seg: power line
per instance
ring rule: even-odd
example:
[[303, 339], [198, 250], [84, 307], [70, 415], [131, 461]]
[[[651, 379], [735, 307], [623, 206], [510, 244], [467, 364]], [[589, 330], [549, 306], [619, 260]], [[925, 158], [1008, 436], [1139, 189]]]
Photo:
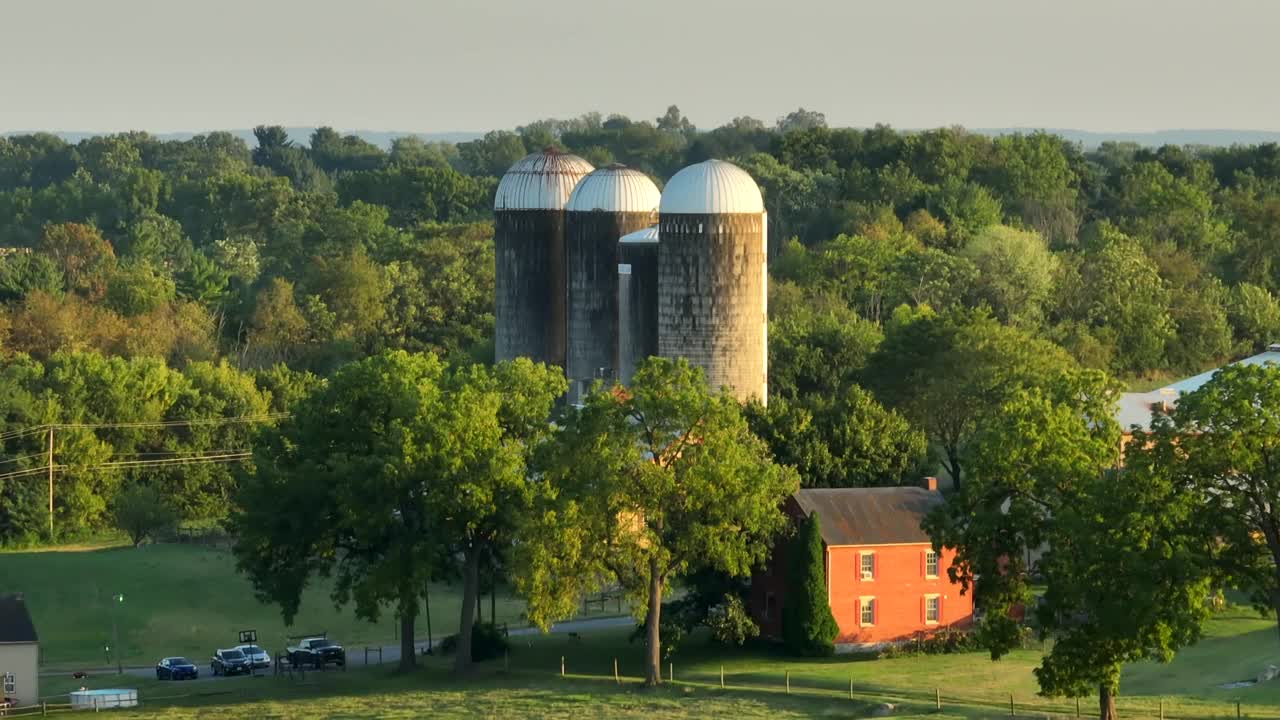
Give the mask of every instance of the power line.
[[39, 453], [16, 457], [11, 459], [0, 460], [0, 465], [14, 463], [33, 458], [45, 457], [47, 453]]
[[0, 440], [46, 432], [50, 429], [108, 429], [131, 428], [152, 428], [254, 423], [287, 418], [290, 414], [286, 412], [278, 412], [256, 415], [214, 418], [159, 421], [99, 423], [62, 423], [46, 424], [0, 433]]

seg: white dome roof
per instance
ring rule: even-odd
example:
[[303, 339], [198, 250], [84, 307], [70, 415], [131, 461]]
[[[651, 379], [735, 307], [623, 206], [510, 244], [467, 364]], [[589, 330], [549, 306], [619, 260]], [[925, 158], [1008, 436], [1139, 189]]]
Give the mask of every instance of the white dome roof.
[[659, 230], [658, 226], [653, 226], [633, 232], [623, 236], [619, 239], [619, 243], [659, 243]]
[[637, 212], [656, 212], [660, 203], [661, 194], [654, 182], [642, 172], [615, 164], [594, 171], [582, 178], [570, 196], [566, 209], [570, 211]]
[[535, 210], [539, 209], [558, 210], [564, 209], [569, 197], [579, 180], [594, 169], [592, 165], [578, 156], [548, 148], [540, 152], [530, 154], [514, 164], [500, 180], [495, 197], [494, 210]]
[[758, 185], [747, 172], [729, 162], [712, 159], [683, 168], [670, 179], [661, 196], [660, 213], [699, 214], [760, 213], [764, 211], [763, 201]]

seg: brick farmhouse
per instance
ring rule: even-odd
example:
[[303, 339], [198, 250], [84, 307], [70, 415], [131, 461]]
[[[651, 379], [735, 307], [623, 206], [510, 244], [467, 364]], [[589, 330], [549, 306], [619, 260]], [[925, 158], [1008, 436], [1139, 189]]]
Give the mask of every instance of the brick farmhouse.
[[[972, 593], [961, 594], [959, 585], [950, 582], [946, 571], [954, 560], [954, 551], [935, 552], [920, 524], [929, 511], [943, 502], [934, 479], [928, 478], [925, 487], [802, 489], [786, 501], [785, 510], [796, 521], [817, 513], [823, 539], [829, 602], [838, 627], [837, 650], [845, 651], [916, 638], [947, 627], [966, 628], [973, 620]], [[767, 566], [752, 579], [751, 612], [766, 637], [781, 638], [781, 612], [786, 603], [789, 542], [779, 542]]]

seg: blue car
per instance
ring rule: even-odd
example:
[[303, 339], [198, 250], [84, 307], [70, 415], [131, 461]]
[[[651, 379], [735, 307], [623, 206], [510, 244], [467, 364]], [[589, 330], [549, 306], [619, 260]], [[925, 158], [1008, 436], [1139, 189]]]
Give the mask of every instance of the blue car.
[[156, 666], [156, 680], [173, 680], [198, 679], [198, 668], [186, 659], [182, 657], [169, 657], [161, 660]]

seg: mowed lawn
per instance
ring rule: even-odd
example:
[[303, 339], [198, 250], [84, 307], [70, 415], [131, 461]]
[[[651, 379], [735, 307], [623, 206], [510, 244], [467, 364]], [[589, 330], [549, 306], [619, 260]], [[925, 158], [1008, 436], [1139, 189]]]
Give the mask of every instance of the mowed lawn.
[[[248, 678], [215, 683], [180, 684], [94, 673], [88, 687], [138, 687], [145, 706], [129, 717], [194, 717], [216, 712], [249, 713], [256, 716], [497, 717], [864, 717], [876, 703], [898, 703], [897, 716], [933, 713], [935, 687], [942, 693], [943, 717], [1006, 717], [1011, 694], [1019, 716], [1074, 715], [1074, 701], [1039, 698], [1032, 672], [1042, 653], [1024, 649], [994, 663], [983, 653], [876, 660], [848, 656], [800, 661], [763, 648], [727, 649], [710, 643], [702, 633], [689, 638], [671, 658], [677, 686], [654, 691], [639, 689], [644, 649], [621, 629], [580, 635], [514, 636], [509, 658], [483, 664], [476, 677], [460, 682], [448, 672], [450, 657], [423, 658], [425, 669], [408, 676], [393, 675], [386, 667], [307, 675], [306, 679]], [[234, 644], [236, 630], [254, 627], [270, 648], [286, 633], [277, 608], [257, 603], [226, 552], [195, 546], [159, 546], [52, 552], [0, 553], [0, 592], [25, 591], [41, 634], [47, 665], [66, 669], [102, 665], [101, 646], [110, 639], [112, 593], [125, 592], [126, 603], [116, 606], [128, 664], [151, 664], [160, 654], [186, 654], [203, 660], [212, 646]], [[1251, 678], [1270, 663], [1280, 664], [1280, 636], [1273, 621], [1244, 608], [1230, 608], [1208, 624], [1208, 637], [1167, 665], [1143, 663], [1125, 669], [1119, 708], [1127, 717], [1156, 717], [1163, 701], [1167, 718], [1235, 717], [1235, 701], [1249, 718], [1280, 718], [1280, 681], [1250, 688], [1222, 689], [1221, 684]], [[357, 652], [360, 645], [389, 644], [395, 635], [390, 617], [376, 625], [355, 620], [349, 610], [335, 610], [323, 586], [309, 590], [296, 626], [300, 630], [326, 630]], [[441, 585], [432, 595], [433, 629], [437, 637], [455, 628], [458, 609], [457, 593]], [[81, 684], [64, 675], [46, 678], [41, 694], [56, 695]], [[519, 621], [522, 607], [517, 600], [499, 597], [499, 620]], [[1096, 702], [1091, 696], [1080, 701], [1087, 716]], [[622, 676], [621, 686], [612, 679], [615, 658]], [[719, 688], [722, 666], [728, 690]], [[562, 657], [568, 677], [558, 676]]]
[[[117, 618], [125, 665], [151, 665], [164, 655], [186, 655], [202, 663], [216, 648], [237, 645], [239, 629], [257, 629], [260, 644], [272, 651], [284, 648], [286, 634], [324, 631], [347, 646], [350, 653], [357, 654], [361, 645], [394, 645], [397, 629], [394, 618], [387, 614], [376, 624], [357, 620], [350, 609], [334, 609], [328, 583], [321, 582], [307, 590], [292, 629], [286, 629], [278, 607], [257, 602], [247, 580], [236, 572], [230, 552], [198, 545], [159, 545], [61, 551], [0, 553], [0, 593], [24, 592], [39, 633], [46, 667], [62, 668], [97, 667], [106, 664], [104, 649], [111, 641], [113, 615]], [[434, 587], [430, 598], [433, 636], [456, 632], [461, 593], [444, 585]], [[500, 591], [497, 606], [498, 622], [520, 623], [524, 605]], [[419, 619], [418, 637], [426, 639], [426, 619]], [[124, 603], [111, 603], [111, 595], [124, 593]], [[484, 597], [483, 612], [488, 620], [490, 598]]]
[[[139, 689], [143, 708], [115, 713], [122, 718], [194, 718], [226, 713], [265, 717], [522, 717], [659, 718], [732, 717], [736, 718], [867, 717], [882, 701], [895, 704], [894, 717], [971, 718], [1008, 717], [1008, 695], [1014, 694], [1017, 717], [1074, 716], [1074, 701], [1036, 697], [1032, 672], [1040, 653], [1024, 650], [994, 663], [981, 653], [874, 660], [845, 657], [801, 661], [763, 651], [727, 651], [696, 635], [671, 660], [677, 683], [655, 690], [640, 687], [643, 650], [620, 630], [584, 633], [578, 640], [561, 635], [514, 638], [509, 658], [481, 664], [474, 676], [461, 681], [451, 675], [449, 657], [423, 658], [424, 667], [409, 675], [394, 674], [389, 667], [308, 673], [305, 679], [282, 677], [240, 678], [214, 683], [167, 683], [125, 677], [123, 685]], [[1232, 611], [1212, 623], [1212, 637], [1166, 666], [1129, 667], [1119, 705], [1122, 717], [1158, 717], [1161, 700], [1167, 718], [1235, 717], [1237, 699], [1246, 718], [1280, 718], [1280, 684], [1231, 691], [1214, 688], [1280, 650], [1272, 624], [1245, 611]], [[45, 683], [45, 693], [63, 692], [82, 681], [51, 677]], [[119, 686], [120, 680], [108, 674], [83, 681], [93, 688]], [[1093, 697], [1081, 700], [1082, 714], [1097, 716]], [[941, 687], [942, 712], [934, 710], [934, 686]], [[622, 683], [613, 681], [613, 660], [618, 659]], [[726, 689], [719, 688], [721, 664], [725, 670]], [[558, 676], [562, 656], [568, 676]], [[792, 692], [785, 688], [789, 672]]]

